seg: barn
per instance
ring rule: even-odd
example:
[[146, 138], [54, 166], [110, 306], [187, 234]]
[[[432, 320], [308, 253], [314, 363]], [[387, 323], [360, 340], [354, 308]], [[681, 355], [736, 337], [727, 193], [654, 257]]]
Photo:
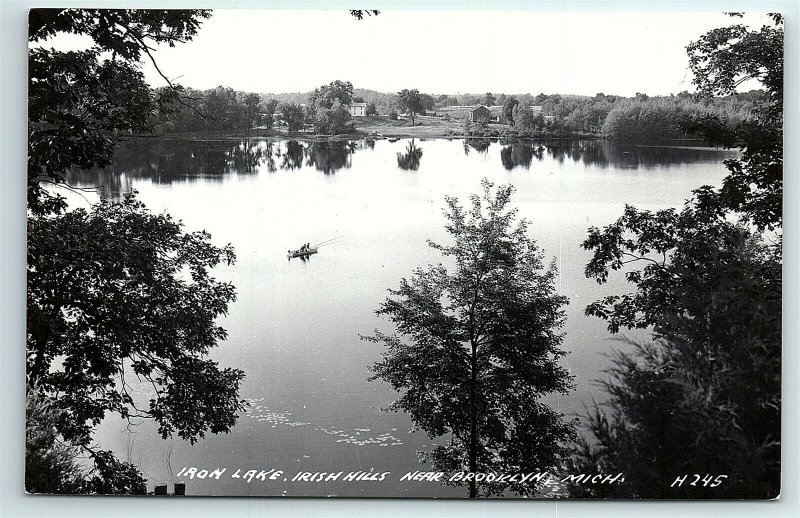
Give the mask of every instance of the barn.
[[470, 111], [469, 116], [469, 121], [474, 122], [487, 121], [491, 119], [491, 112], [486, 106], [480, 105]]

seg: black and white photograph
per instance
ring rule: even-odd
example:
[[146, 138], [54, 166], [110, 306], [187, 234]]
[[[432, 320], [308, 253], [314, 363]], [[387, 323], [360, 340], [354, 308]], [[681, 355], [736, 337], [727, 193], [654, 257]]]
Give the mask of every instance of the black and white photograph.
[[611, 12], [492, 10], [414, 10], [33, 8], [28, 13], [27, 269], [24, 490], [30, 494], [192, 496], [608, 500], [777, 500], [781, 495], [784, 16], [776, 12]]

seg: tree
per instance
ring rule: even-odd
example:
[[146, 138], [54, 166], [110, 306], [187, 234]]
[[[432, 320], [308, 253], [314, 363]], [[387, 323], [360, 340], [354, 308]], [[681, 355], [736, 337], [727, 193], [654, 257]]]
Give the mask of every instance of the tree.
[[539, 131], [543, 130], [545, 125], [545, 121], [541, 113], [534, 113], [532, 106], [525, 102], [515, 105], [512, 111], [512, 116], [514, 123], [514, 125], [520, 133]]
[[[229, 432], [241, 408], [237, 390], [243, 374], [236, 369], [222, 369], [206, 355], [226, 333], [213, 320], [225, 312], [234, 295], [233, 287], [210, 278], [209, 270], [219, 262], [234, 260], [231, 248], [211, 246], [207, 233], [186, 233], [166, 215], [152, 215], [131, 196], [120, 202], [102, 202], [91, 209], [67, 210], [65, 198], [42, 187], [44, 183], [63, 185], [65, 172], [110, 165], [115, 145], [121, 137], [149, 130], [152, 113], [171, 104], [182, 103], [180, 87], [165, 79], [169, 87], [156, 92], [147, 85], [139, 68], [143, 55], [151, 59], [151, 45], [161, 43], [171, 45], [192, 39], [209, 11], [165, 10], [37, 9], [30, 11], [29, 40], [36, 43], [62, 32], [88, 36], [93, 43], [89, 50], [65, 52], [39, 47], [29, 51], [29, 90], [27, 370], [28, 398], [45, 401], [51, 424], [28, 423], [41, 430], [44, 440], [29, 442], [26, 463], [51, 458], [54, 436], [91, 458], [82, 492], [143, 493], [145, 481], [138, 469], [92, 444], [93, 428], [110, 413], [129, 419], [141, 417], [155, 419], [164, 438], [175, 434], [192, 441], [211, 433]], [[131, 375], [154, 382], [151, 402], [136, 401], [128, 389]], [[31, 484], [39, 491], [60, 490], [58, 476]]]
[[422, 112], [424, 113], [428, 111], [433, 111], [435, 107], [435, 100], [432, 95], [426, 94], [421, 94], [421, 101], [423, 108]]
[[[241, 404], [237, 397], [242, 371], [221, 368], [205, 356], [227, 333], [214, 323], [217, 316], [225, 313], [234, 296], [234, 286], [214, 280], [208, 271], [220, 263], [234, 261], [232, 248], [212, 246], [205, 232], [187, 234], [168, 215], [152, 215], [130, 195], [121, 202], [102, 202], [89, 210], [75, 209], [55, 218], [34, 218], [28, 221], [28, 385], [50, 398], [60, 412], [56, 427], [65, 440], [86, 450], [96, 459], [101, 453], [92, 448], [92, 430], [110, 412], [127, 419], [152, 418], [159, 424], [159, 432], [165, 439], [175, 433], [192, 442], [207, 432], [227, 432], [235, 424]], [[153, 385], [149, 403], [133, 398], [128, 379], [137, 377]], [[191, 274], [189, 279], [182, 279], [183, 270]]]
[[683, 137], [683, 128], [681, 124], [682, 116], [681, 106], [671, 100], [637, 99], [620, 101], [614, 104], [607, 114], [602, 125], [601, 131], [605, 136], [618, 139], [654, 139], [659, 140]]
[[319, 134], [335, 135], [340, 134], [351, 133], [355, 130], [349, 110], [336, 100], [330, 109], [324, 108], [317, 108], [314, 123], [315, 132]]
[[371, 102], [367, 103], [366, 114], [368, 116], [374, 116], [378, 115], [378, 111], [375, 103]]
[[452, 98], [445, 94], [441, 94], [436, 99], [435, 106], [445, 107], [446, 106], [450, 106], [456, 103], [456, 100]]
[[302, 129], [305, 121], [305, 114], [302, 106], [294, 103], [282, 103], [278, 106], [278, 110], [284, 123], [287, 125], [289, 133], [294, 133]]
[[408, 112], [412, 120], [412, 126], [415, 126], [415, 115], [419, 113], [424, 113], [424, 108], [421, 95], [417, 89], [410, 90], [404, 89], [398, 92], [398, 102], [400, 107]]
[[723, 95], [735, 93], [737, 87], [749, 80], [758, 80], [767, 91], [767, 102], [763, 103], [754, 116], [729, 129], [705, 124], [708, 120], [688, 120], [689, 129], [702, 132], [712, 144], [721, 144], [742, 149], [741, 159], [725, 161], [730, 173], [725, 179], [718, 195], [718, 200], [731, 210], [741, 213], [760, 229], [776, 229], [782, 225], [783, 178], [783, 17], [779, 14], [771, 14], [773, 26], [765, 25], [756, 31], [739, 24], [711, 31], [687, 47], [695, 83], [701, 95]]
[[329, 84], [316, 88], [310, 95], [309, 102], [315, 108], [324, 108], [331, 109], [336, 101], [343, 105], [349, 106], [353, 101], [353, 87], [352, 83], [338, 80], [334, 80]]
[[247, 93], [243, 99], [246, 131], [249, 131], [254, 126], [260, 124], [261, 120], [260, 106], [261, 100], [259, 95], [254, 93]]
[[503, 119], [509, 124], [513, 127], [515, 122], [513, 114], [514, 108], [520, 103], [517, 99], [512, 96], [505, 99], [502, 110]]
[[[25, 468], [25, 491], [33, 493], [46, 491], [52, 493], [80, 493], [82, 478], [82, 471], [78, 460], [80, 452], [74, 447], [60, 441], [56, 425], [59, 413], [47, 399], [33, 391], [28, 391], [26, 399], [26, 445]], [[142, 490], [132, 492], [142, 493]]]
[[[29, 17], [29, 42], [36, 43], [60, 33], [84, 34], [91, 37], [94, 44], [89, 50], [62, 52], [42, 47], [30, 49], [29, 56], [28, 182], [28, 208], [38, 215], [65, 209], [63, 198], [42, 188], [43, 183], [63, 183], [63, 173], [74, 167], [86, 169], [110, 164], [116, 140], [122, 135], [144, 132], [149, 129], [149, 116], [160, 107], [180, 101], [181, 87], [172, 84], [157, 97], [145, 81], [138, 64], [143, 55], [152, 58], [149, 46], [160, 43], [172, 45], [179, 41], [190, 40], [196, 33], [202, 20], [211, 14], [206, 10], [160, 10], [48, 9], [31, 9]], [[111, 53], [112, 59], [103, 59], [104, 52]]]
[[491, 92], [487, 92], [484, 97], [483, 102], [483, 104], [489, 107], [493, 106], [495, 102], [495, 96], [490, 93]]
[[[607, 406], [614, 419], [606, 418], [607, 413], [596, 408], [590, 422], [604, 465], [630, 474], [627, 486], [612, 494], [591, 496], [659, 498], [698, 497], [731, 498], [769, 498], [778, 494], [780, 473], [781, 264], [774, 248], [766, 245], [745, 226], [725, 221], [725, 211], [707, 211], [691, 202], [679, 213], [670, 209], [651, 213], [628, 207], [623, 218], [601, 231], [594, 229], [583, 246], [594, 250], [594, 257], [587, 267], [587, 274], [601, 281], [623, 263], [647, 265], [627, 273], [628, 280], [636, 285], [635, 293], [604, 298], [587, 307], [587, 314], [605, 318], [612, 333], [622, 328], [653, 328], [653, 343], [638, 344], [631, 353], [616, 352], [606, 389], [611, 396]], [[713, 473], [729, 475], [724, 488], [690, 487], [670, 490], [669, 486], [680, 473]], [[691, 456], [677, 454], [691, 448]]]
[[275, 115], [279, 103], [276, 99], [271, 99], [264, 104], [262, 110], [262, 123], [266, 129], [270, 129], [273, 127]]
[[230, 130], [239, 130], [243, 121], [241, 116], [244, 112], [239, 105], [237, 98], [237, 92], [228, 87], [219, 86], [206, 93], [203, 103], [204, 112], [208, 117], [207, 122], [209, 125], [209, 129], [215, 128], [221, 131], [225, 129]]
[[[652, 328], [653, 343], [639, 344], [632, 352], [616, 354], [606, 386], [610, 397], [604, 408], [596, 407], [588, 422], [595, 442], [584, 441], [576, 453], [576, 467], [600, 465], [629, 473], [629, 484], [606, 496], [749, 498], [774, 498], [780, 493], [781, 270], [781, 255], [782, 169], [782, 17], [774, 15], [775, 26], [753, 31], [742, 26], [713, 30], [688, 47], [697, 86], [707, 94], [729, 92], [748, 77], [761, 79], [768, 92], [768, 104], [733, 129], [713, 118], [694, 119], [691, 123], [711, 138], [735, 142], [743, 148], [741, 159], [725, 161], [730, 172], [720, 189], [701, 186], [681, 210], [642, 211], [628, 206], [620, 219], [603, 229], [591, 228], [583, 247], [594, 252], [585, 274], [604, 284], [611, 272], [626, 268], [626, 279], [636, 288], [632, 294], [608, 296], [588, 306], [586, 313], [606, 319], [611, 333], [624, 328]], [[725, 473], [729, 478], [722, 487], [689, 486], [665, 492], [676, 476], [686, 473]], [[692, 451], [692, 456], [676, 455], [677, 451]]]
[[[454, 241], [452, 245], [428, 244], [448, 258], [451, 268], [440, 265], [417, 269], [409, 280], [402, 279], [399, 286], [376, 312], [396, 325], [397, 334], [389, 335], [376, 331], [368, 340], [385, 345], [381, 360], [373, 366], [374, 378], [384, 380], [403, 394], [390, 408], [409, 413], [416, 424], [432, 437], [448, 436], [449, 440], [425, 456], [438, 470], [480, 472], [531, 472], [553, 468], [564, 450], [562, 442], [572, 436], [573, 426], [558, 413], [540, 401], [543, 396], [555, 392], [565, 393], [570, 389], [571, 377], [557, 362], [565, 353], [559, 348], [563, 336], [557, 330], [563, 325], [565, 297], [556, 294], [554, 284], [556, 272], [554, 263], [545, 269], [542, 263], [543, 254], [528, 234], [528, 222], [516, 219], [516, 209], [509, 208], [513, 187], [503, 186], [492, 192], [493, 184], [484, 179], [482, 195], [471, 195], [471, 207], [465, 210], [455, 198], [447, 197], [446, 228]], [[508, 489], [520, 494], [534, 494], [538, 488], [530, 485], [470, 482], [469, 496], [499, 494]]]
[[352, 132], [354, 128], [351, 122], [351, 115], [347, 108], [353, 101], [353, 84], [337, 80], [327, 85], [323, 85], [312, 92], [309, 99], [310, 103], [308, 115], [313, 122], [315, 132], [323, 134], [339, 134]]

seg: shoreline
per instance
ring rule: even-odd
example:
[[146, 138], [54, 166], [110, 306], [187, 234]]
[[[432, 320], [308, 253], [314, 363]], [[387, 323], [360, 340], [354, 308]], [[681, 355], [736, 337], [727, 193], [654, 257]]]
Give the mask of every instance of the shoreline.
[[[668, 139], [617, 139], [596, 135], [542, 136], [496, 135], [474, 135], [445, 132], [405, 132], [401, 131], [389, 132], [370, 132], [358, 129], [355, 133], [328, 135], [305, 133], [289, 134], [272, 130], [255, 132], [254, 136], [239, 132], [223, 132], [209, 131], [187, 132], [160, 134], [153, 133], [127, 136], [124, 140], [149, 139], [157, 139], [193, 142], [227, 142], [247, 140], [254, 140], [271, 142], [289, 140], [308, 142], [322, 142], [367, 139], [371, 140], [428, 139], [435, 139], [458, 140], [462, 139], [522, 141], [567, 141], [584, 140], [618, 142], [651, 143], [701, 143], [706, 141], [700, 138]], [[423, 130], [430, 130], [430, 126], [414, 126]], [[397, 125], [397, 129], [409, 129], [406, 127]]]

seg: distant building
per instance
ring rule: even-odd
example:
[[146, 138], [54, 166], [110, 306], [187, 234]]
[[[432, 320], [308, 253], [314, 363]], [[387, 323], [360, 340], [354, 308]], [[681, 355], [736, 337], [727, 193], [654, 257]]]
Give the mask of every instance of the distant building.
[[480, 105], [470, 111], [469, 115], [469, 119], [471, 122], [475, 122], [487, 120], [491, 120], [491, 112], [486, 106]]
[[349, 108], [350, 114], [353, 117], [366, 117], [367, 103], [352, 103]]

